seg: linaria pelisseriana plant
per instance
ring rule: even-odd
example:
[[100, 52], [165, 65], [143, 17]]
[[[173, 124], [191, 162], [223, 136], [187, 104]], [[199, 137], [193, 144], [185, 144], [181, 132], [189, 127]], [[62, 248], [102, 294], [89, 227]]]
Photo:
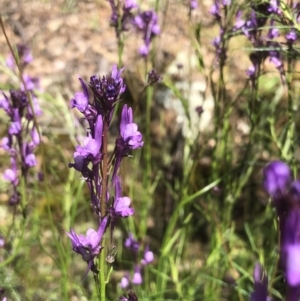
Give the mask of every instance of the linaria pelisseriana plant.
[[[21, 200], [20, 185], [21, 179], [23, 179], [25, 186], [28, 182], [29, 170], [37, 164], [34, 152], [36, 148], [40, 143], [40, 137], [34, 120], [35, 116], [40, 116], [42, 113], [39, 106], [38, 99], [34, 91], [40, 89], [38, 78], [31, 77], [23, 72], [24, 68], [32, 61], [32, 57], [30, 51], [26, 45], [17, 45], [17, 53], [14, 58], [11, 54], [6, 61], [8, 67], [15, 71], [16, 67], [15, 58], [19, 58], [17, 64], [22, 73], [23, 80], [20, 89], [12, 89], [7, 92], [1, 91], [0, 108], [4, 110], [9, 118], [9, 122], [7, 134], [1, 141], [1, 146], [10, 156], [11, 167], [5, 170], [3, 177], [11, 183], [12, 191], [9, 201], [10, 206], [20, 204]], [[24, 216], [26, 213], [26, 205], [21, 203]]]
[[[72, 229], [67, 234], [71, 240], [74, 251], [82, 256], [83, 260], [87, 262], [87, 273], [92, 270], [100, 300], [105, 300], [106, 266], [104, 252], [104, 239], [105, 233], [109, 230], [109, 239], [106, 246], [113, 250], [113, 230], [117, 219], [132, 216], [134, 212], [130, 198], [122, 195], [122, 189], [121, 180], [118, 173], [122, 160], [130, 155], [132, 150], [143, 146], [142, 136], [133, 120], [132, 109], [126, 105], [123, 106], [120, 121], [119, 134], [115, 141], [115, 147], [112, 154], [108, 154], [108, 141], [109, 129], [116, 104], [121, 101], [121, 96], [126, 87], [121, 76], [123, 69], [119, 70], [114, 65], [111, 74], [103, 77], [92, 76], [87, 85], [82, 78], [79, 78], [83, 92], [77, 92], [71, 100], [71, 107], [80, 111], [84, 116], [89, 126], [87, 135], [84, 139], [83, 144], [76, 147], [74, 154], [74, 163], [70, 163], [69, 167], [74, 168], [81, 173], [89, 189], [91, 206], [94, 217], [98, 224], [97, 230], [88, 229], [86, 235], [78, 234]], [[111, 264], [114, 260], [111, 254], [107, 254], [106, 261]]]

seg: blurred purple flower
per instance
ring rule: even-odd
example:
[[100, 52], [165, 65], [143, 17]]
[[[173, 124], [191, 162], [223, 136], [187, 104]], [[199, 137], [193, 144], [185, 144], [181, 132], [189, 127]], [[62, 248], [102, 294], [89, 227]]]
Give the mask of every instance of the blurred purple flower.
[[[33, 58], [30, 50], [29, 47], [23, 44], [17, 44], [16, 48], [17, 52], [17, 57], [19, 61], [20, 67], [23, 68], [33, 60]], [[15, 67], [15, 61], [11, 53], [6, 60], [6, 63], [9, 68], [14, 69]]]
[[141, 267], [138, 265], [135, 266], [135, 267], [133, 276], [131, 282], [133, 283], [131, 284], [139, 285], [143, 283], [143, 281], [141, 273]]
[[190, 10], [194, 10], [198, 7], [198, 3], [197, 0], [190, 0]]
[[157, 15], [153, 10], [151, 10], [140, 13], [134, 17], [133, 22], [135, 26], [143, 35], [144, 44], [140, 47], [139, 51], [141, 55], [145, 57], [148, 55], [149, 51], [150, 44], [153, 38], [158, 35], [160, 34], [160, 28], [158, 24], [158, 20]]
[[129, 287], [130, 281], [129, 277], [129, 273], [126, 271], [124, 276], [122, 278], [120, 282], [120, 287], [123, 289], [125, 289]]
[[71, 108], [75, 108], [76, 107], [81, 113], [85, 113], [85, 112], [88, 107], [89, 102], [89, 98], [88, 89], [82, 78], [79, 78], [83, 92], [76, 92], [74, 98], [72, 98], [70, 102]]
[[265, 272], [262, 267], [258, 262], [255, 266], [253, 275], [254, 281], [254, 292], [251, 294], [250, 301], [268, 301], [268, 278]]
[[276, 15], [281, 15], [280, 2], [279, 0], [270, 0], [269, 5], [268, 11], [271, 13], [278, 14]]
[[139, 244], [137, 240], [135, 240], [132, 233], [129, 233], [129, 235], [126, 239], [124, 245], [126, 248], [130, 249], [135, 253], [137, 253], [139, 248]]
[[288, 188], [288, 186], [292, 179], [292, 176], [291, 171], [287, 164], [281, 161], [274, 161], [270, 163], [265, 167], [263, 172], [264, 176], [264, 180], [263, 184], [266, 191], [271, 197], [275, 198], [280, 197], [285, 194]]
[[154, 258], [154, 255], [152, 251], [150, 251], [149, 246], [150, 245], [146, 245], [144, 252], [144, 256], [142, 260], [141, 259], [141, 264], [145, 266], [152, 262], [153, 262]]
[[291, 29], [286, 35], [286, 37], [285, 35], [287, 41], [289, 44], [293, 44], [296, 41], [297, 37], [297, 33], [295, 29]]

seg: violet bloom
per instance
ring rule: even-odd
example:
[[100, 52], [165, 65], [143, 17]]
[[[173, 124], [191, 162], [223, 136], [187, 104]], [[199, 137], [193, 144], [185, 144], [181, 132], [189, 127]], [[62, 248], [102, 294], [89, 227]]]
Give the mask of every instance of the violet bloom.
[[213, 16], [218, 20], [220, 20], [221, 19], [220, 8], [218, 1], [215, 1], [214, 5], [213, 3], [210, 9], [210, 12], [212, 16]]
[[135, 266], [135, 267], [133, 276], [131, 282], [133, 283], [131, 284], [139, 285], [143, 283], [143, 281], [141, 273], [141, 267], [138, 265]]
[[137, 253], [139, 248], [139, 244], [137, 240], [135, 240], [132, 233], [129, 233], [129, 235], [126, 239], [124, 245], [126, 248], [130, 249], [135, 253]]
[[141, 264], [145, 266], [152, 262], [153, 262], [154, 258], [154, 255], [152, 251], [150, 251], [149, 246], [150, 245], [146, 245], [144, 252], [144, 256], [142, 260], [141, 259]]
[[120, 287], [123, 289], [125, 289], [129, 287], [130, 282], [129, 275], [128, 271], [127, 270], [124, 276], [123, 276], [120, 282]]
[[253, 275], [254, 281], [254, 292], [251, 294], [250, 301], [268, 301], [268, 278], [265, 272], [262, 267], [258, 262], [255, 266]]
[[124, 157], [128, 156], [131, 150], [142, 147], [144, 143], [142, 139], [142, 134], [138, 130], [138, 126], [133, 121], [132, 109], [127, 107], [127, 105], [124, 105], [122, 111], [120, 126], [120, 134], [116, 141], [115, 154], [115, 160], [112, 181], [114, 181], [117, 171], [120, 165], [121, 161]]
[[288, 186], [292, 179], [292, 176], [291, 171], [287, 164], [281, 161], [274, 161], [270, 163], [265, 167], [263, 172], [264, 176], [264, 180], [263, 184], [265, 189], [270, 196], [274, 198], [277, 198], [282, 196], [286, 193]]
[[74, 98], [72, 98], [70, 102], [71, 108], [75, 108], [76, 107], [80, 112], [84, 114], [88, 107], [89, 101], [89, 96], [88, 89], [82, 78], [79, 78], [83, 92], [76, 92]]
[[111, 208], [110, 212], [113, 218], [118, 217], [125, 217], [132, 216], [134, 213], [134, 209], [130, 207], [131, 199], [128, 197], [122, 197], [121, 194], [121, 184], [120, 179], [117, 175], [114, 182], [115, 188], [115, 196], [113, 204], [113, 208]]
[[190, 10], [194, 10], [198, 7], [198, 3], [197, 0], [190, 0]]
[[281, 15], [280, 2], [279, 0], [270, 0], [268, 11], [271, 13], [278, 14], [276, 15]]
[[[21, 68], [23, 68], [33, 60], [33, 58], [30, 50], [29, 47], [23, 44], [17, 44], [17, 55], [19, 62]], [[11, 53], [10, 56], [6, 59], [6, 63], [9, 68], [14, 69], [15, 67], [15, 61]]]
[[76, 147], [76, 151], [74, 154], [74, 158], [76, 162], [76, 157], [79, 157], [83, 159], [86, 159], [91, 162], [97, 162], [99, 161], [101, 156], [100, 151], [102, 143], [103, 122], [102, 117], [101, 115], [98, 115], [95, 126], [95, 136], [93, 139], [90, 135], [84, 138], [84, 141], [83, 146], [78, 146]]
[[286, 37], [287, 43], [291, 45], [296, 41], [297, 37], [297, 31], [296, 33], [295, 29], [290, 29], [292, 30], [288, 32], [285, 37]]
[[102, 220], [97, 231], [92, 229], [88, 229], [86, 235], [81, 234], [77, 235], [71, 227], [70, 232], [66, 232], [72, 243], [73, 251], [81, 255], [83, 260], [88, 263], [88, 267], [87, 272], [94, 267], [94, 259], [100, 252], [102, 248], [101, 243], [102, 238], [107, 226], [108, 222], [108, 218], [106, 215]]
[[156, 36], [160, 34], [160, 28], [158, 24], [158, 20], [157, 15], [153, 10], [151, 10], [140, 13], [134, 18], [133, 23], [135, 26], [143, 35], [144, 44], [140, 47], [139, 52], [142, 56], [146, 57], [148, 55], [151, 41]]
[[123, 69], [118, 70], [115, 64], [112, 69], [111, 75], [101, 77], [92, 76], [90, 79], [89, 85], [94, 95], [94, 102], [97, 113], [103, 115], [109, 123], [110, 123], [114, 108], [115, 104], [119, 101], [120, 95], [125, 91], [126, 87], [121, 76]]

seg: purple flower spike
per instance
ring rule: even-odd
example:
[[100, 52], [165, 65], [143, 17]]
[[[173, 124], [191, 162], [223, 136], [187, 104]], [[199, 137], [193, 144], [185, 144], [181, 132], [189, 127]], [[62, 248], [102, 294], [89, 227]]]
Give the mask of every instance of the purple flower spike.
[[268, 280], [267, 276], [259, 263], [258, 263], [255, 265], [253, 277], [254, 279], [254, 292], [251, 294], [250, 301], [268, 301]]
[[274, 161], [270, 163], [265, 167], [263, 172], [264, 176], [264, 187], [266, 191], [271, 197], [275, 198], [280, 197], [285, 194], [285, 193], [292, 178], [291, 175], [291, 171], [287, 164], [283, 162], [279, 161]]
[[287, 253], [286, 262], [286, 280], [289, 285], [294, 287], [300, 285], [300, 242], [299, 244], [291, 245], [286, 248], [286, 255]]

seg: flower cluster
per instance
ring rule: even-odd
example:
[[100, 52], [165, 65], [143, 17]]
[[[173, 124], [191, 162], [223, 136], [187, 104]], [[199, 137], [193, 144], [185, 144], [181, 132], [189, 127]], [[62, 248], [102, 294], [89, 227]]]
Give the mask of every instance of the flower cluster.
[[[26, 85], [22, 84], [21, 88], [16, 90], [11, 90], [7, 93], [1, 91], [0, 106], [6, 113], [9, 119], [9, 124], [7, 134], [1, 141], [1, 147], [10, 155], [11, 167], [4, 172], [4, 178], [10, 182], [13, 188], [13, 191], [9, 201], [12, 206], [20, 202], [20, 195], [18, 188], [20, 181], [20, 176], [24, 177], [25, 183], [27, 180], [28, 172], [30, 168], [35, 166], [37, 162], [34, 152], [36, 148], [40, 143], [40, 137], [34, 121], [34, 116], [38, 116], [42, 114], [39, 105], [38, 100], [34, 92], [35, 89], [39, 89], [39, 82], [37, 78], [30, 77], [30, 76], [23, 73], [23, 80]], [[18, 50], [19, 66], [22, 69], [33, 59], [27, 47], [23, 45], [18, 45], [17, 50]], [[7, 65], [11, 68], [16, 68], [15, 64], [11, 56], [7, 60]], [[31, 104], [28, 98], [29, 95], [31, 99]]]
[[[241, 12], [238, 13], [236, 23], [233, 29], [234, 32], [241, 33], [247, 37], [255, 50], [250, 56], [252, 64], [246, 72], [250, 79], [254, 82], [257, 77], [259, 72], [260, 65], [268, 58], [271, 63], [276, 67], [280, 74], [283, 83], [285, 80], [285, 74], [282, 56], [282, 43], [276, 40], [280, 35], [280, 31], [279, 28], [286, 28], [285, 39], [291, 53], [293, 49], [293, 45], [297, 38], [297, 33], [295, 29], [290, 27], [290, 23], [287, 23], [287, 18], [284, 17], [279, 1], [275, 0], [273, 0], [260, 4], [252, 4], [250, 15], [244, 20], [241, 16]], [[267, 35], [263, 34], [264, 25], [265, 27], [269, 21]], [[291, 9], [295, 11], [296, 8]]]
[[[221, 1], [219, 0], [215, 0], [213, 4], [210, 9], [210, 12], [213, 17], [218, 24], [220, 29], [220, 32], [218, 36], [213, 39], [212, 44], [215, 48], [217, 60], [225, 62], [225, 61], [227, 57], [226, 53], [227, 51], [227, 46], [225, 42], [225, 37], [227, 18], [227, 11], [228, 7], [231, 3], [231, 1], [225, 0]], [[221, 13], [223, 9], [224, 13]]]
[[257, 263], [255, 266], [253, 275], [254, 281], [254, 290], [252, 294], [251, 293], [250, 301], [268, 301], [272, 300], [268, 297], [268, 278], [266, 274], [261, 265]]
[[79, 78], [83, 92], [77, 92], [71, 100], [71, 107], [76, 108], [83, 114], [88, 124], [89, 131], [84, 139], [83, 144], [77, 146], [73, 156], [75, 162], [68, 165], [81, 173], [89, 187], [91, 206], [99, 222], [98, 230], [89, 229], [86, 235], [77, 235], [72, 228], [67, 234], [71, 240], [74, 251], [82, 256], [83, 260], [87, 262], [88, 266], [87, 271], [91, 270], [96, 273], [97, 269], [95, 265], [94, 260], [102, 250], [102, 238], [107, 228], [111, 225], [111, 238], [116, 219], [133, 215], [135, 211], [130, 206], [131, 202], [130, 198], [126, 196], [122, 196], [121, 179], [118, 175], [118, 170], [123, 159], [130, 155], [131, 151], [135, 149], [143, 146], [142, 136], [133, 120], [132, 109], [125, 105], [123, 106], [120, 123], [119, 134], [116, 140], [115, 147], [111, 155], [108, 157], [107, 143], [108, 145], [108, 131], [115, 108], [116, 103], [120, 101], [120, 96], [125, 90], [125, 85], [121, 76], [123, 69], [119, 70], [114, 65], [111, 74], [103, 77], [92, 76], [88, 84], [85, 83], [82, 78]]
[[[150, 43], [154, 37], [160, 34], [160, 28], [158, 24], [158, 18], [156, 13], [152, 10], [145, 11], [141, 11], [135, 1], [136, 0], [124, 0], [122, 10], [118, 8], [120, 4], [121, 6], [122, 1], [118, 2], [118, 5], [116, 5], [114, 0], [108, 0], [111, 6], [112, 12], [110, 21], [112, 26], [115, 27], [116, 33], [117, 38], [119, 38], [122, 31], [128, 30], [128, 25], [131, 23], [138, 32], [142, 33], [144, 44], [140, 47], [139, 52], [141, 56], [146, 57], [148, 56], [150, 48]], [[138, 8], [138, 13], [134, 16], [132, 10]], [[195, 2], [193, 5], [195, 6]]]
[[[276, 210], [278, 216], [280, 241], [280, 258], [281, 266], [284, 272], [287, 285], [288, 296], [291, 296], [298, 294], [300, 287], [300, 236], [300, 180], [293, 181], [290, 168], [284, 162], [278, 161], [273, 161], [264, 168], [264, 187], [266, 191], [272, 199], [272, 205]], [[297, 300], [291, 297], [286, 298], [289, 300]]]
[[142, 268], [146, 266], [151, 263], [154, 259], [154, 255], [152, 251], [150, 251], [149, 247], [147, 244], [143, 252], [143, 258], [139, 261], [138, 262], [140, 248], [140, 244], [134, 238], [132, 233], [130, 233], [128, 238], [125, 241], [124, 246], [131, 251], [135, 261], [134, 272], [133, 276], [130, 279], [130, 276], [128, 270], [122, 278], [120, 283], [120, 287], [124, 289], [128, 288], [131, 284], [135, 285], [139, 285], [142, 284], [143, 280], [141, 272], [142, 272]]

